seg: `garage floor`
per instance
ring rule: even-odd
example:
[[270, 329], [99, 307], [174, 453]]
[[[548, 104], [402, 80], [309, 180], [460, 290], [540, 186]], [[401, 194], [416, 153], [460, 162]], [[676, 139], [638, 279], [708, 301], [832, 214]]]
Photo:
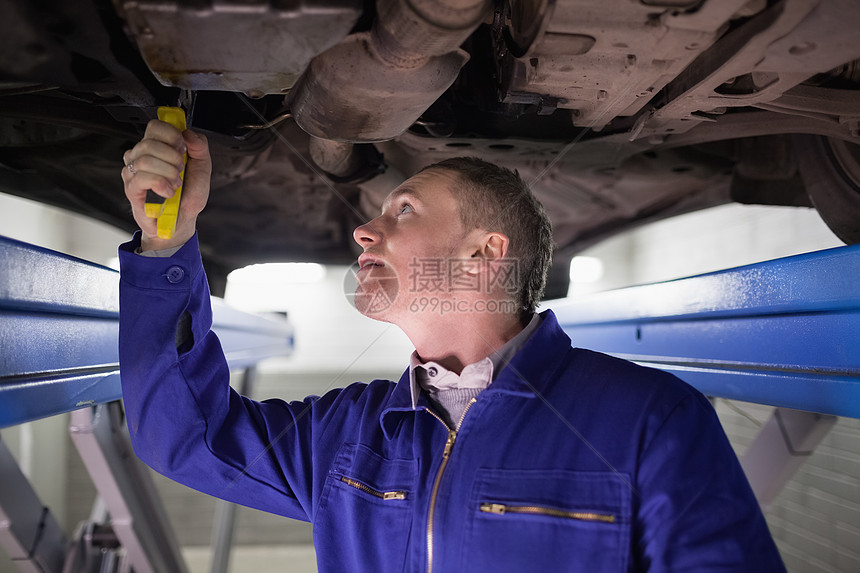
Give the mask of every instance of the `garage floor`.
[[[228, 572], [235, 573], [316, 573], [317, 569], [314, 550], [312, 546], [240, 546], [235, 548], [231, 556], [231, 565]], [[209, 573], [211, 565], [211, 551], [209, 547], [185, 547], [182, 551], [188, 565], [190, 573]]]

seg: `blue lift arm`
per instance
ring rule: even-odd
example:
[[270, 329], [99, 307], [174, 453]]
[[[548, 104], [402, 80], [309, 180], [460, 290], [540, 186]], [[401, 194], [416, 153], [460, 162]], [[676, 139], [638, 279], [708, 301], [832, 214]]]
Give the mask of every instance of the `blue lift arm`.
[[[119, 273], [102, 266], [0, 236], [0, 428], [93, 405], [121, 399], [117, 345], [119, 312], [118, 303]], [[228, 307], [219, 299], [213, 298], [213, 330], [218, 334], [231, 368], [245, 368], [267, 357], [292, 353], [294, 332], [288, 322], [239, 312]]]
[[571, 302], [562, 302], [552, 307], [575, 346], [597, 350], [672, 372], [707, 395], [833, 415], [860, 418], [860, 244], [785, 258], [677, 280], [604, 292]]
[[[111, 269], [0, 236], [0, 428], [66, 412], [72, 412], [70, 433], [100, 495], [91, 519], [67, 552], [65, 538], [4, 445], [0, 441], [0, 475], [4, 480], [0, 500], [0, 542], [22, 570], [59, 571], [72, 563], [102, 567], [112, 563], [124, 572], [132, 568], [137, 572], [188, 571], [150, 475], [133, 453], [122, 416], [117, 343], [119, 319], [118, 296], [119, 274]], [[257, 363], [264, 358], [292, 353], [294, 332], [286, 320], [240, 313], [213, 297], [213, 328], [218, 335], [231, 369], [245, 369], [246, 378], [253, 373]], [[100, 539], [110, 539], [106, 546], [89, 534], [93, 528], [100, 528]]]

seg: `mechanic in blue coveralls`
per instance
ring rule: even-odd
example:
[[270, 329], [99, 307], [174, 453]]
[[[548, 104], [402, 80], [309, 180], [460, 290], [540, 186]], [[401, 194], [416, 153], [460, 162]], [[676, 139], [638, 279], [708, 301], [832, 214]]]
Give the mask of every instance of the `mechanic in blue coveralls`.
[[[143, 140], [125, 154], [122, 177], [140, 232], [121, 248], [120, 362], [128, 422], [136, 453], [157, 472], [213, 496], [288, 517], [312, 522], [320, 572], [464, 572], [785, 571], [763, 517], [711, 405], [701, 394], [669, 374], [572, 346], [551, 312], [534, 313], [544, 287], [552, 246], [550, 225], [543, 209], [517, 174], [475, 159], [451, 159], [423, 170], [390, 193], [379, 216], [355, 229], [354, 238], [362, 248], [356, 302], [363, 314], [400, 326], [417, 349], [399, 382], [383, 380], [355, 384], [298, 402], [249, 400], [230, 389], [228, 368], [211, 324], [210, 302], [195, 231], [196, 219], [207, 202], [211, 164], [206, 139], [189, 131], [182, 134], [165, 123], [151, 122]], [[142, 209], [147, 188], [167, 197], [177, 182], [185, 148], [189, 159], [175, 238], [161, 241]]]

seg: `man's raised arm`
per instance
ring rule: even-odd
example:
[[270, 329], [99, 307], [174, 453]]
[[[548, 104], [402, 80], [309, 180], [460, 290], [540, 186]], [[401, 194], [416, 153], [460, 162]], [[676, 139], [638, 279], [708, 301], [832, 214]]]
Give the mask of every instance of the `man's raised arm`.
[[[301, 403], [287, 404], [281, 401], [259, 403], [236, 394], [229, 386], [230, 373], [220, 343], [211, 329], [212, 317], [209, 292], [195, 233], [197, 217], [206, 204], [209, 193], [211, 162], [206, 138], [188, 131], [183, 134], [165, 122], [151, 121], [143, 140], [125, 154], [122, 180], [140, 231], [132, 241], [121, 246], [120, 321], [119, 349], [123, 396], [131, 438], [137, 455], [158, 472], [198, 490], [251, 507], [306, 520], [310, 496], [307, 476], [313, 469], [302, 463], [310, 449], [305, 439], [312, 433], [301, 429], [313, 416], [302, 416], [308, 407]], [[184, 150], [189, 154], [176, 231], [170, 240], [157, 238], [155, 221], [143, 212], [147, 189], [169, 198], [178, 184]]]

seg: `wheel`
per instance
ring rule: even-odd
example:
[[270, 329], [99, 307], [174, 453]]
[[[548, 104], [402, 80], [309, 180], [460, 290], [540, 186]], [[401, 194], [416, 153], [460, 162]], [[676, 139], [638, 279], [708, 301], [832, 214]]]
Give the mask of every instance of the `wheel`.
[[860, 145], [833, 138], [808, 135], [800, 135], [793, 138], [793, 146], [799, 170], [808, 194], [819, 214], [834, 234], [847, 244], [860, 244]]

